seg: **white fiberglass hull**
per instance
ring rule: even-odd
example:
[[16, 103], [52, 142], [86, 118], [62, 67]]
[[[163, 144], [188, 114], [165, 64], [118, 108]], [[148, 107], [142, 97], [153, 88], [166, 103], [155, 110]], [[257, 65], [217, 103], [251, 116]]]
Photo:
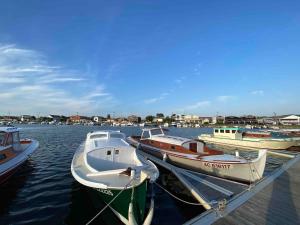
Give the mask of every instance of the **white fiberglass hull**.
[[266, 139], [244, 138], [240, 140], [227, 138], [222, 138], [214, 137], [210, 135], [200, 135], [198, 138], [203, 141], [207, 143], [217, 144], [222, 145], [231, 146], [250, 149], [261, 149], [280, 150], [287, 149], [293, 147], [299, 146], [300, 148], [300, 142], [299, 140], [287, 139], [278, 139], [280, 140], [270, 139], [271, 140]]
[[[135, 167], [142, 173], [139, 179], [135, 179], [129, 186], [128, 184], [132, 178], [129, 176], [122, 176], [118, 175], [123, 171], [122, 168], [119, 172], [117, 169], [115, 174], [113, 170], [109, 171], [109, 170], [105, 173], [94, 176], [91, 176], [91, 173], [95, 172], [89, 167], [84, 159], [84, 145], [82, 144], [77, 150], [74, 155], [71, 165], [71, 172], [74, 178], [80, 183], [85, 186], [93, 188], [112, 189], [118, 189], [122, 190], [125, 186], [130, 187], [141, 184], [144, 180], [148, 178], [152, 180], [156, 180], [159, 174], [158, 170], [154, 164], [150, 161], [145, 159], [143, 157], [136, 159], [143, 165]], [[142, 170], [137, 168], [141, 167]]]

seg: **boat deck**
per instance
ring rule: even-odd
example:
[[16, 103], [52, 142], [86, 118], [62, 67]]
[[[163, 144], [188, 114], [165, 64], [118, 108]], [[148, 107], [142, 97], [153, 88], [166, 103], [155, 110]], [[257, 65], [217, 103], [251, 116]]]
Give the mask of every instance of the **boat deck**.
[[298, 156], [288, 162], [278, 169], [271, 175], [260, 182], [249, 191], [246, 191], [235, 197], [229, 202], [225, 209], [221, 214], [216, 214], [215, 210], [209, 210], [185, 223], [188, 224], [214, 224], [218, 225], [225, 224], [250, 224], [283, 224], [287, 225], [291, 224], [300, 224], [300, 191], [299, 193], [300, 179], [299, 173], [300, 169], [300, 157]]

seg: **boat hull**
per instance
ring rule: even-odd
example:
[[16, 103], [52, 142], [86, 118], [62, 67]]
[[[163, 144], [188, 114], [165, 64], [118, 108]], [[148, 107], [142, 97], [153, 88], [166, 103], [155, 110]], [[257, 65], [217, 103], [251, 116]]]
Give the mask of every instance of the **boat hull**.
[[205, 160], [205, 157], [201, 158], [191, 158], [182, 154], [181, 155], [171, 152], [149, 146], [150, 145], [141, 144], [141, 150], [154, 156], [161, 159], [165, 158], [169, 162], [180, 167], [194, 171], [200, 172], [220, 177], [238, 181], [247, 182], [254, 182], [262, 178], [264, 169], [266, 161], [266, 151], [263, 156], [259, 157], [259, 160], [253, 162], [245, 163], [240, 162], [220, 161]]
[[39, 144], [37, 141], [33, 140], [31, 140], [31, 144], [25, 149], [20, 153], [11, 159], [1, 164], [0, 165], [0, 184], [1, 184], [7, 181], [14, 173], [18, 171], [18, 170], [26, 161], [31, 154], [38, 148]]
[[25, 159], [24, 161], [20, 162], [21, 163], [8, 170], [4, 172], [0, 175], [0, 185], [6, 182], [9, 178], [15, 174], [26, 161]]
[[[76, 180], [83, 185], [88, 188], [89, 192], [93, 193], [92, 201], [98, 209], [105, 202], [120, 220], [125, 224], [143, 224], [146, 202], [147, 186], [148, 182], [152, 183], [157, 179], [159, 172], [157, 168], [151, 161], [139, 156], [134, 148], [127, 143], [125, 134], [117, 131], [110, 131], [102, 130], [88, 133], [85, 141], [79, 147], [75, 153], [71, 165], [71, 173]], [[153, 213], [153, 207], [151, 207], [145, 221], [151, 222]], [[151, 199], [151, 205], [155, 204]]]
[[[128, 223], [128, 215], [129, 205], [131, 201], [132, 191], [133, 193], [133, 210], [135, 219], [138, 224], [142, 224], [144, 220], [145, 207], [146, 203], [147, 184], [147, 180], [143, 180], [145, 181], [134, 187], [134, 189], [130, 188], [123, 191], [120, 189], [92, 189], [93, 193], [100, 199], [108, 205], [113, 199], [113, 202], [109, 205], [112, 210], [120, 220], [124, 223]], [[97, 201], [94, 201], [94, 204], [97, 204]], [[123, 192], [120, 194], [121, 190]]]
[[199, 135], [199, 139], [207, 143], [222, 145], [236, 147], [250, 149], [263, 149], [278, 150], [282, 150], [292, 148], [290, 147], [300, 146], [300, 142], [299, 141], [295, 141], [289, 140], [291, 141], [261, 140], [248, 140], [251, 138], [240, 140], [225, 138], [220, 138], [212, 137], [204, 135]]
[[262, 178], [262, 173], [257, 172], [255, 165], [251, 165], [243, 163], [229, 163], [224, 161], [220, 162], [193, 160], [185, 158], [172, 155], [167, 155], [168, 160], [173, 164], [190, 170], [201, 172], [220, 177], [238, 181], [247, 182], [254, 182]]

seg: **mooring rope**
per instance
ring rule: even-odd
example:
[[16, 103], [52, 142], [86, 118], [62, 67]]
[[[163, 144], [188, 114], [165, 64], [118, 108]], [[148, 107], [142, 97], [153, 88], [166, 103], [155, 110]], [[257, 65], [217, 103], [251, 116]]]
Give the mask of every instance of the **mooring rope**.
[[[214, 200], [208, 203], [217, 214], [220, 215], [220, 212], [224, 210], [226, 206], [228, 200], [224, 199], [220, 201], [218, 201]], [[197, 203], [189, 202], [179, 198], [160, 185], [158, 183], [154, 182], [155, 184], [170, 195], [174, 198], [186, 204], [198, 206], [202, 206], [205, 205], [201, 203]], [[213, 205], [216, 205], [216, 207], [213, 207]]]
[[[254, 176], [256, 175], [252, 174], [255, 172], [259, 179], [263, 178], [260, 176], [256, 167], [250, 158], [245, 158], [247, 157], [239, 156], [242, 158], [247, 161], [247, 163], [249, 166], [249, 177], [255, 178]], [[255, 180], [253, 183], [251, 181], [251, 178], [250, 181], [249, 190], [251, 189], [252, 185], [254, 183], [255, 185]], [[252, 167], [253, 165], [253, 169]]]
[[155, 184], [170, 195], [174, 198], [182, 202], [187, 204], [201, 206], [199, 205], [203, 206], [205, 204], [199, 203], [195, 203], [186, 201], [182, 199], [181, 199], [170, 192], [166, 189], [156, 182], [154, 182]]
[[124, 191], [129, 187], [127, 186], [131, 184], [130, 183], [134, 180], [134, 178], [130, 180], [129, 183], [125, 185], [124, 189], [121, 190], [111, 201], [96, 214], [91, 220], [86, 223], [86, 225], [88, 225], [100, 215], [113, 201]]

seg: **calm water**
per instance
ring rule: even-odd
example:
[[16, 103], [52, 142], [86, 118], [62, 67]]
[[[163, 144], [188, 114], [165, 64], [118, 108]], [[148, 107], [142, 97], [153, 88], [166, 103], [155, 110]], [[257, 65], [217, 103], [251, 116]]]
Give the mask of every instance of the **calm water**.
[[[40, 145], [38, 149], [27, 162], [7, 183], [0, 187], [0, 224], [62, 224], [79, 225], [87, 223], [99, 210], [93, 207], [89, 190], [76, 182], [73, 178], [70, 171], [70, 166], [72, 159], [74, 153], [89, 131], [95, 130], [106, 129], [102, 127], [74, 126], [55, 126], [30, 125], [22, 127], [21, 136], [35, 139], [39, 141]], [[192, 206], [183, 205], [158, 188], [155, 188], [156, 195], [155, 202], [155, 216], [152, 224], [181, 224], [187, 220], [200, 213], [203, 209], [198, 206]], [[201, 133], [206, 133], [212, 131], [208, 128], [170, 128], [170, 134], [185, 137], [195, 137]], [[107, 210], [92, 224], [118, 224], [118, 220], [114, 220], [111, 211]], [[115, 129], [120, 130], [127, 135], [136, 135], [140, 134], [140, 128], [134, 127], [115, 128], [111, 127], [108, 129]], [[270, 168], [277, 167], [278, 159], [271, 159], [268, 167], [267, 172], [271, 170]], [[180, 185], [175, 181], [172, 181], [175, 188], [180, 189]], [[161, 170], [161, 174], [166, 173]]]

